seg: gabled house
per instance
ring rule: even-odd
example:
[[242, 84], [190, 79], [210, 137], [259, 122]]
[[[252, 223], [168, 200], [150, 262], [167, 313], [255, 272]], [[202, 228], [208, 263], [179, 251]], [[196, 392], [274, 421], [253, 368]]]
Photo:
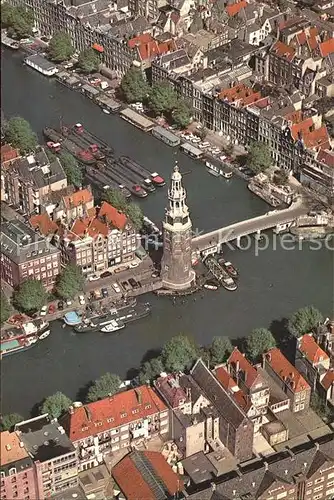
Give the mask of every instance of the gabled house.
[[291, 412], [298, 412], [308, 408], [310, 403], [311, 391], [311, 387], [297, 369], [286, 359], [278, 348], [273, 348], [263, 355], [263, 367], [266, 371], [275, 381], [287, 395], [291, 402]]
[[330, 367], [330, 359], [328, 355], [316, 342], [312, 334], [306, 334], [297, 339], [297, 343], [295, 363], [296, 367], [303, 375], [310, 385], [313, 391], [316, 391], [317, 382], [320, 382]]
[[94, 198], [90, 186], [72, 193], [74, 194], [64, 195], [59, 202], [58, 206], [54, 209], [53, 216], [54, 221], [61, 221], [67, 223], [74, 221], [80, 217], [87, 216], [94, 208]]
[[200, 358], [195, 364], [190, 373], [192, 377], [203, 392], [205, 396], [210, 402], [216, 411], [219, 418], [219, 439], [229, 450], [237, 460], [244, 461], [252, 458], [252, 453], [254, 430], [254, 424], [247, 416], [245, 412], [241, 409], [215, 376]]
[[149, 33], [143, 34], [133, 38], [128, 41], [128, 46], [134, 50], [134, 58], [135, 56], [134, 64], [138, 67], [143, 71], [151, 67], [151, 62], [158, 56], [172, 52], [176, 50], [176, 46], [175, 42], [172, 37], [170, 39], [163, 42], [159, 42], [153, 38]]
[[169, 431], [169, 412], [167, 407], [151, 387], [141, 386], [135, 389], [128, 390], [89, 404], [70, 407], [68, 411], [61, 420], [64, 427], [70, 439], [78, 451], [80, 465], [78, 470], [83, 470], [96, 466], [103, 461], [104, 455], [114, 451], [130, 449], [131, 446], [160, 434], [166, 436]]

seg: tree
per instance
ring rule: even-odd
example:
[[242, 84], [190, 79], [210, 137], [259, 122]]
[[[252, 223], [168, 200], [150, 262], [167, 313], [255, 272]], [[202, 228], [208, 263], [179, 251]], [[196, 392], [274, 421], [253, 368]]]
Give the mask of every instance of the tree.
[[45, 304], [47, 300], [47, 294], [40, 280], [29, 279], [20, 284], [18, 290], [14, 294], [14, 303], [19, 310], [26, 312], [30, 312], [40, 310]]
[[211, 362], [215, 365], [225, 362], [227, 358], [231, 353], [233, 349], [231, 342], [228, 337], [214, 337], [210, 347]]
[[41, 413], [43, 414], [47, 413], [53, 418], [58, 418], [65, 412], [66, 412], [71, 405], [71, 400], [65, 395], [59, 391], [54, 394], [46, 398], [43, 403], [41, 407]]
[[58, 296], [64, 299], [72, 299], [78, 295], [83, 290], [84, 284], [84, 279], [81, 268], [73, 264], [68, 264], [57, 277], [56, 290]]
[[142, 366], [138, 376], [140, 384], [144, 384], [149, 381], [153, 380], [158, 376], [164, 371], [164, 368], [161, 357], [157, 357], [145, 362]]
[[148, 102], [150, 108], [156, 115], [160, 115], [166, 113], [170, 113], [176, 108], [177, 104], [177, 96], [173, 88], [166, 82], [161, 82], [163, 83], [158, 83], [153, 86], [149, 95]]
[[142, 228], [143, 224], [143, 213], [141, 209], [137, 204], [133, 203], [129, 203], [125, 208], [125, 212], [128, 217], [131, 221], [137, 231], [138, 231]]
[[276, 346], [276, 342], [271, 332], [267, 329], [263, 328], [254, 329], [246, 340], [246, 348], [248, 353], [252, 360], [256, 360], [259, 356], [272, 348]]
[[177, 126], [181, 129], [185, 129], [189, 124], [191, 120], [192, 116], [191, 108], [189, 104], [186, 102], [182, 100], [178, 100], [175, 108], [172, 112], [172, 116], [173, 120]]
[[268, 168], [269, 168], [272, 162], [270, 151], [270, 149], [267, 145], [260, 143], [255, 143], [255, 142], [250, 145], [249, 152], [247, 159], [249, 167], [255, 174], [262, 172]]
[[12, 310], [11, 306], [7, 298], [3, 292], [4, 291], [1, 291], [0, 302], [0, 323], [1, 325], [10, 317]]
[[203, 128], [198, 129], [196, 133], [200, 137], [201, 141], [205, 141], [206, 137], [207, 137], [208, 131], [205, 127], [201, 127]]
[[92, 386], [88, 389], [87, 400], [89, 402], [93, 402], [113, 395], [118, 392], [121, 384], [121, 379], [116, 375], [108, 372], [102, 376], [94, 382]]
[[97, 52], [92, 48], [87, 48], [87, 49], [80, 52], [78, 60], [78, 67], [85, 73], [92, 73], [98, 71], [100, 63], [100, 58]]
[[141, 71], [135, 67], [131, 67], [125, 74], [122, 79], [120, 86], [126, 101], [129, 103], [136, 102], [142, 102], [146, 100], [149, 93], [149, 85], [145, 80]]
[[288, 329], [291, 334], [297, 338], [307, 333], [311, 332], [318, 326], [322, 323], [324, 318], [320, 311], [313, 306], [306, 306], [308, 307], [301, 308], [294, 313], [289, 320], [288, 325]]
[[64, 32], [58, 32], [53, 35], [49, 43], [48, 54], [50, 59], [55, 62], [63, 62], [67, 60], [74, 54], [75, 50], [72, 44], [70, 36]]
[[224, 152], [227, 154], [225, 155], [231, 156], [233, 154], [234, 150], [234, 144], [231, 142], [224, 147]]
[[9, 36], [15, 38], [20, 39], [31, 35], [34, 21], [33, 18], [32, 11], [27, 9], [22, 6], [11, 6], [5, 3], [1, 7], [1, 27], [7, 28], [7, 32]]
[[8, 414], [1, 417], [0, 425], [1, 431], [8, 431], [12, 429], [16, 424], [22, 421], [23, 421], [23, 417], [20, 415], [16, 413], [11, 413], [13, 414]]
[[62, 152], [59, 156], [59, 159], [64, 170], [69, 184], [72, 184], [77, 187], [81, 187], [83, 180], [83, 174], [81, 169], [78, 163], [74, 157], [70, 154], [66, 152]]
[[332, 417], [333, 412], [326, 405], [324, 401], [320, 397], [317, 393], [313, 393], [311, 397], [310, 404], [311, 408], [323, 419], [331, 419]]
[[183, 335], [179, 335], [174, 337], [167, 342], [163, 348], [162, 353], [162, 362], [165, 367], [166, 371], [170, 372], [177, 371], [182, 371], [187, 368], [190, 368], [191, 364], [193, 363], [197, 356], [197, 350], [196, 346], [187, 336]]
[[274, 183], [278, 185], [285, 185], [288, 183], [289, 177], [289, 173], [284, 170], [280, 169], [274, 173]]
[[22, 154], [26, 154], [35, 151], [37, 144], [37, 136], [32, 130], [29, 123], [24, 119], [20, 117], [13, 117], [7, 122], [5, 129], [5, 140], [9, 143], [14, 147], [19, 149]]
[[115, 208], [120, 211], [124, 212], [126, 208], [127, 204], [127, 202], [126, 198], [123, 193], [119, 190], [115, 189], [107, 189], [103, 194], [103, 199], [109, 203]]

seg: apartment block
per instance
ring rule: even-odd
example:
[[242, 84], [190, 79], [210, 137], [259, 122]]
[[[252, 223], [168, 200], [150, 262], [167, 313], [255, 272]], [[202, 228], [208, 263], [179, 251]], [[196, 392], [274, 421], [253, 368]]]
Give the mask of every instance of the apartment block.
[[263, 368], [274, 380], [287, 395], [291, 402], [291, 412], [298, 412], [308, 408], [310, 403], [311, 391], [311, 387], [297, 369], [286, 359], [278, 348], [273, 348], [263, 355]]
[[72, 406], [61, 421], [70, 439], [78, 451], [81, 471], [94, 467], [103, 462], [103, 456], [123, 449], [128, 449], [133, 445], [148, 440], [157, 434], [167, 438], [169, 431], [169, 410], [153, 389], [147, 386], [140, 387], [126, 391], [93, 403], [79, 406]]
[[1, 278], [13, 288], [18, 285], [27, 278], [40, 280], [47, 289], [51, 289], [55, 282], [57, 276], [60, 272], [60, 251], [39, 234], [34, 231], [31, 227], [18, 220], [2, 223], [0, 227], [1, 257]]
[[37, 479], [34, 464], [32, 459], [25, 447], [24, 443], [20, 439], [19, 434], [15, 432], [3, 431], [0, 436], [1, 456], [0, 475], [1, 473], [1, 500], [39, 500], [37, 485]]
[[61, 493], [78, 485], [78, 462], [77, 451], [65, 432], [56, 419], [51, 419], [49, 415], [45, 414], [35, 418], [21, 422], [15, 426], [15, 430], [20, 440], [34, 462], [36, 471], [37, 485], [37, 499], [43, 500], [54, 494]]

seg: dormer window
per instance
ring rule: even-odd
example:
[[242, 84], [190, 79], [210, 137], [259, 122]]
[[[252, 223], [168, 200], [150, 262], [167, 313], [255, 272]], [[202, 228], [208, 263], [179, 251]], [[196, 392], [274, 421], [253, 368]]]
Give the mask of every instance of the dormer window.
[[147, 410], [151, 408], [151, 405], [150, 404], [146, 404], [145, 406], [145, 410]]
[[127, 413], [125, 412], [123, 414], [122, 412], [120, 416], [122, 417], [120, 418], [125, 418], [127, 415]]
[[111, 423], [115, 420], [113, 419], [115, 418], [111, 417], [107, 419], [107, 423]]
[[13, 468], [9, 469], [9, 475], [15, 475], [17, 473], [16, 468]]

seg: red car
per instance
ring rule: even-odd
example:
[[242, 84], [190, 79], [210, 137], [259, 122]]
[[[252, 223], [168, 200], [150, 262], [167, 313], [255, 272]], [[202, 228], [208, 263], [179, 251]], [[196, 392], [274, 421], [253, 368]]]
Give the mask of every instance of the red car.
[[50, 304], [48, 310], [48, 314], [52, 314], [55, 313], [56, 309], [55, 305], [54, 304]]

